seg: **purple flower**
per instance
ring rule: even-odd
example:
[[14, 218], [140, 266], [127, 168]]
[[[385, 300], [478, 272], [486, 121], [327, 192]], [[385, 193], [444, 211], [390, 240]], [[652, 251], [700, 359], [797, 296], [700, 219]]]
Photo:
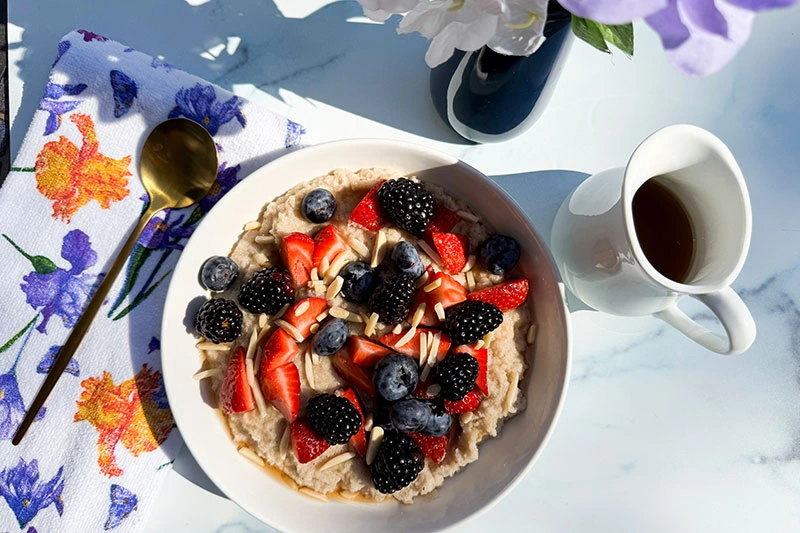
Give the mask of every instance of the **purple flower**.
[[45, 94], [39, 105], [39, 109], [49, 112], [44, 135], [48, 135], [53, 133], [57, 130], [61, 123], [61, 116], [66, 113], [75, 109], [82, 102], [79, 100], [71, 100], [59, 101], [60, 98], [66, 95], [71, 96], [75, 96], [80, 94], [87, 88], [87, 84], [68, 85], [60, 85], [50, 82], [46, 86]]
[[57, 55], [51, 67], [51, 68], [55, 66], [59, 61], [64, 54], [69, 50], [71, 46], [71, 42], [67, 40], [59, 41]]
[[[20, 393], [17, 378], [13, 369], [7, 373], [0, 375], [0, 440], [10, 440], [27, 412], [24, 401]], [[40, 420], [45, 414], [46, 408], [42, 407], [35, 420]]]
[[21, 457], [16, 467], [4, 469], [0, 474], [0, 492], [15, 515], [21, 529], [36, 516], [38, 512], [54, 504], [58, 513], [62, 516], [64, 504], [61, 498], [64, 486], [63, 466], [59, 468], [57, 473], [50, 481], [40, 484], [38, 464], [35, 458], [28, 463]]
[[138, 243], [148, 249], [155, 249], [170, 248], [179, 250], [183, 250], [183, 245], [179, 244], [179, 241], [190, 236], [192, 232], [191, 228], [182, 227], [184, 216], [182, 215], [173, 221], [170, 221], [170, 210], [165, 210], [164, 217], [157, 216], [152, 218], [148, 223], [139, 238]]
[[238, 173], [241, 168], [240, 164], [232, 167], [227, 167], [227, 163], [223, 161], [218, 170], [217, 178], [206, 196], [200, 201], [199, 206], [204, 212], [208, 212], [219, 200], [223, 196], [238, 182]]
[[[41, 360], [37, 366], [36, 373], [45, 374], [49, 373], [62, 346], [53, 345]], [[80, 369], [78, 361], [73, 357], [69, 362], [64, 372], [77, 377], [80, 373]]]
[[34, 271], [25, 276], [20, 287], [26, 295], [27, 303], [41, 312], [43, 319], [36, 329], [45, 334], [48, 321], [54, 315], [61, 317], [66, 328], [73, 328], [94, 289], [98, 277], [84, 272], [96, 263], [98, 254], [92, 249], [88, 235], [79, 230], [73, 230], [64, 236], [61, 252], [61, 257], [71, 264], [71, 269], [56, 268], [51, 273], [41, 274]]
[[159, 351], [160, 349], [160, 340], [156, 337], [152, 337], [148, 345], [148, 353], [151, 353], [155, 351]]
[[297, 123], [287, 119], [287, 129], [285, 141], [285, 147], [289, 148], [296, 145], [300, 142], [301, 138], [306, 132], [305, 128], [301, 125]]
[[174, 66], [159, 58], [153, 58], [150, 65], [154, 69], [163, 68], [169, 73], [174, 67]]
[[678, 68], [687, 74], [702, 76], [711, 74], [721, 69], [734, 57], [749, 38], [755, 13], [766, 10], [794, 5], [798, 0], [560, 0], [561, 4], [573, 14], [609, 24], [621, 24], [643, 17], [660, 36], [669, 60]]
[[224, 102], [218, 102], [214, 86], [197, 83], [193, 88], [181, 88], [175, 96], [176, 106], [170, 111], [168, 118], [183, 116], [195, 121], [204, 126], [211, 135], [216, 135], [220, 127], [235, 118], [243, 128], [246, 123], [245, 117], [240, 110], [243, 102], [239, 97], [235, 96]]
[[110, 488], [110, 504], [107, 519], [104, 526], [105, 531], [115, 528], [130, 515], [130, 513], [137, 509], [138, 499], [136, 495], [129, 490], [122, 486], [117, 484], [112, 484]]
[[78, 33], [83, 35], [84, 42], [88, 42], [95, 41], [104, 42], [108, 40], [106, 37], [84, 29], [78, 29]]

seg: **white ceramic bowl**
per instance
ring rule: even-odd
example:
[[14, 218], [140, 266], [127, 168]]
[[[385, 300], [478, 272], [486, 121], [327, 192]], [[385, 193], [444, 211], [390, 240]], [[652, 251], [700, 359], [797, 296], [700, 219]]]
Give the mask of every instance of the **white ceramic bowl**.
[[[208, 476], [227, 496], [251, 514], [275, 528], [287, 532], [329, 531], [388, 532], [438, 531], [460, 523], [489, 508], [518, 483], [539, 456], [553, 428], [563, 403], [570, 366], [570, 325], [555, 267], [544, 243], [514, 201], [478, 171], [452, 157], [414, 144], [383, 140], [346, 140], [320, 145], [291, 153], [257, 170], [229, 192], [206, 216], [185, 248], [174, 271], [166, 301], [162, 325], [162, 366], [166, 389], [174, 418], [188, 448]], [[419, 498], [414, 505], [319, 502], [294, 491], [238, 454], [217, 414], [201, 399], [201, 385], [191, 377], [201, 365], [195, 347], [196, 340], [187, 330], [187, 311], [206, 295], [196, 280], [199, 267], [209, 255], [227, 255], [246, 221], [257, 218], [264, 204], [298, 183], [322, 175], [337, 167], [351, 168], [386, 167], [442, 185], [454, 195], [466, 201], [497, 230], [517, 238], [524, 253], [519, 266], [532, 284], [532, 297], [528, 300], [538, 324], [534, 359], [521, 386], [526, 392], [528, 407], [509, 421], [498, 437], [480, 444], [480, 459], [446, 481], [434, 499]]]

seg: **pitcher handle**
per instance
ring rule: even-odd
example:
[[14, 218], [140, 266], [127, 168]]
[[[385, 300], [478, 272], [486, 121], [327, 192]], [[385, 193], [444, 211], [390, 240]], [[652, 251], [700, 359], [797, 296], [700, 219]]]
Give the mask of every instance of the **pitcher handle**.
[[720, 335], [711, 331], [695, 321], [678, 308], [677, 303], [653, 315], [669, 324], [694, 341], [710, 350], [723, 355], [732, 355], [739, 354], [747, 350], [755, 340], [756, 334], [756, 326], [751, 313], [737, 293], [729, 287], [705, 294], [691, 296], [701, 302], [712, 311], [724, 328], [726, 335]]

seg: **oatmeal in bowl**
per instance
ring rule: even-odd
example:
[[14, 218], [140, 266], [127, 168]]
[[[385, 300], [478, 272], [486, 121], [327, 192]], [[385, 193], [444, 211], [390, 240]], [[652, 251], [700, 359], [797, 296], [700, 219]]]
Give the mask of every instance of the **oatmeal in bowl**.
[[524, 251], [515, 238], [497, 232], [477, 211], [438, 184], [383, 168], [338, 169], [294, 187], [266, 205], [258, 218], [246, 224], [228, 257], [210, 257], [200, 269], [200, 281], [211, 293], [194, 318], [202, 367], [196, 374], [212, 392], [232, 436], [232, 445], [255, 463], [275, 470], [288, 485], [318, 500], [336, 496], [349, 500], [414, 502], [417, 497], [431, 494], [461, 469], [479, 459], [482, 443], [498, 436], [505, 421], [524, 410], [527, 399], [521, 385], [535, 360], [534, 345], [537, 326], [528, 300], [538, 287], [525, 277], [517, 265]]

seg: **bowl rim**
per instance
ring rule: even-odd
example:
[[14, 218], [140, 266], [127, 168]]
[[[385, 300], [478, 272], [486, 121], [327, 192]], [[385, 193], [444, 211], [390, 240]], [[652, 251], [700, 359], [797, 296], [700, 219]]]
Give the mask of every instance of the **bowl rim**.
[[[557, 282], [561, 303], [559, 311], [564, 328], [564, 369], [563, 380], [549, 427], [545, 431], [540, 443], [527, 462], [508, 483], [491, 498], [473, 511], [447, 526], [445, 530], [451, 530], [480, 516], [496, 505], [528, 474], [547, 446], [563, 410], [571, 374], [573, 341], [571, 317], [565, 296], [565, 288], [547, 242], [536, 229], [530, 219], [519, 205], [506, 191], [480, 171], [457, 158], [426, 146], [411, 142], [377, 138], [355, 138], [330, 141], [298, 149], [282, 155], [250, 172], [215, 204], [209, 213], [219, 207], [223, 209], [235, 199], [234, 190], [249, 180], [258, 180], [262, 174], [269, 173], [272, 167], [290, 164], [297, 160], [312, 158], [319, 153], [341, 149], [366, 148], [370, 145], [402, 151], [413, 156], [423, 156], [438, 161], [444, 165], [457, 165], [479, 178], [498, 193], [522, 215], [539, 244], [548, 268]], [[227, 481], [217, 478], [212, 468], [207, 468], [206, 459], [202, 453], [196, 454], [198, 448], [181, 434], [182, 440], [200, 467], [213, 483], [235, 504], [264, 523], [283, 531], [293, 531], [291, 524], [279, 523], [265, 516], [261, 510], [253, 508], [232, 496]], [[171, 392], [170, 379], [168, 379], [167, 344], [163, 340], [174, 334], [172, 320], [165, 311], [162, 316], [160, 333], [162, 338], [161, 364], [164, 386], [168, 399], [177, 392]], [[164, 311], [174, 306], [172, 301], [177, 298], [175, 286], [178, 278], [175, 274], [179, 271], [185, 255], [181, 253], [173, 270], [164, 304]], [[210, 217], [204, 216], [191, 238], [202, 233]], [[180, 428], [180, 419], [185, 418], [180, 408], [171, 410], [175, 423]], [[275, 197], [280, 196], [296, 184], [291, 184], [276, 193]], [[327, 505], [340, 503], [333, 500]]]

